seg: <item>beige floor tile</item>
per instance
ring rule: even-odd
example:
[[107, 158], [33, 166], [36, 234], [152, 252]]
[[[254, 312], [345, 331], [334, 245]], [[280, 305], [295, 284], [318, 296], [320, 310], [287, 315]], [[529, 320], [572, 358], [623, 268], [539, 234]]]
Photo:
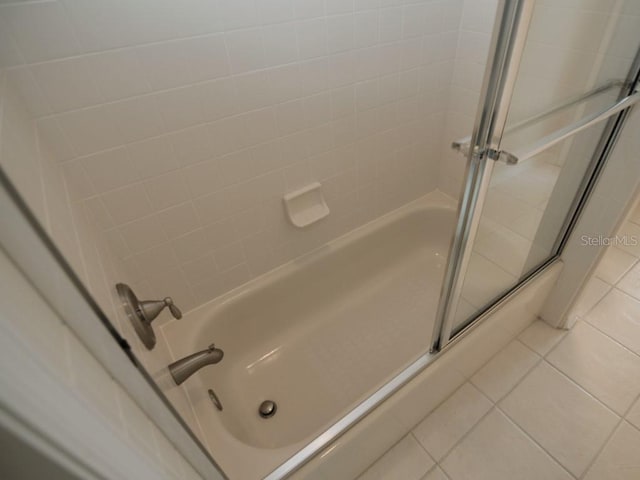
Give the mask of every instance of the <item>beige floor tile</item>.
[[421, 480], [448, 480], [448, 479], [444, 473], [440, 468], [436, 466], [435, 468], [434, 468], [424, 476]]
[[467, 382], [442, 404], [428, 416], [413, 430], [413, 434], [434, 459], [439, 460], [451, 449], [460, 438], [469, 431], [492, 406], [491, 402], [476, 388]]
[[516, 339], [510, 343], [486, 364], [471, 378], [471, 382], [493, 401], [496, 402], [509, 392], [526, 373], [539, 361], [540, 357], [535, 353]]
[[626, 416], [626, 420], [628, 421], [639, 429], [640, 429], [640, 397], [632, 407]]
[[444, 471], [453, 480], [568, 480], [572, 478], [567, 472], [498, 410], [493, 410], [454, 448], [441, 464]]
[[634, 242], [630, 240], [634, 238], [636, 239], [640, 238], [640, 225], [626, 221], [617, 233], [618, 237], [624, 237], [626, 236], [628, 240], [626, 244], [619, 244], [618, 247], [628, 253], [637, 257], [640, 257], [640, 242]]
[[637, 259], [636, 257], [621, 249], [614, 246], [608, 248], [600, 262], [595, 272], [595, 276], [612, 285], [615, 285], [629, 269], [633, 266]]
[[640, 202], [638, 202], [635, 206], [633, 210], [631, 212], [629, 216], [628, 221], [638, 224], [640, 224]]
[[588, 281], [571, 311], [569, 315], [572, 317], [582, 318], [610, 291], [611, 287], [610, 285], [599, 278], [595, 277], [591, 277]]
[[640, 298], [640, 263], [634, 266], [631, 270], [626, 273], [618, 283], [617, 288], [630, 295], [636, 298]]
[[398, 479], [409, 480], [418, 480], [435, 465], [432, 458], [428, 455], [411, 434], [407, 435], [381, 457], [358, 478], [358, 480], [394, 480]]
[[540, 355], [544, 356], [567, 334], [567, 330], [557, 329], [552, 327], [542, 320], [536, 320], [517, 337], [520, 341]]
[[614, 434], [592, 466], [584, 478], [586, 480], [636, 480], [640, 479], [640, 460], [639, 456], [640, 448], [640, 431], [636, 429], [626, 422], [622, 422]]
[[617, 424], [620, 418], [605, 406], [544, 361], [536, 367], [500, 404], [501, 409], [549, 453], [574, 475], [579, 476], [584, 472], [598, 453]]
[[623, 293], [616, 289], [614, 289], [606, 295], [604, 299], [588, 314], [586, 315], [585, 320], [616, 340], [640, 356], [640, 301]]
[[583, 322], [578, 322], [556, 348], [547, 355], [547, 361], [556, 367], [618, 414], [623, 414], [635, 399], [640, 392], [640, 358], [591, 326]]

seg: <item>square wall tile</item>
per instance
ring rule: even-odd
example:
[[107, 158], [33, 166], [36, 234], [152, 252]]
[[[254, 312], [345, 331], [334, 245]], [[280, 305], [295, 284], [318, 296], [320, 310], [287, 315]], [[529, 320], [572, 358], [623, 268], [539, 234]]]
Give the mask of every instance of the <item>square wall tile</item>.
[[45, 94], [49, 104], [55, 112], [62, 112], [95, 105], [102, 103], [103, 99], [93, 80], [88, 63], [83, 59], [74, 58], [59, 61], [43, 63], [33, 66], [32, 71], [36, 81]]
[[107, 192], [101, 197], [106, 209], [116, 224], [122, 224], [142, 217], [150, 214], [154, 211], [141, 184], [135, 184]]
[[136, 169], [131, 168], [132, 159], [129, 156], [127, 151], [123, 146], [118, 148], [107, 150], [81, 158], [79, 161], [82, 166], [89, 180], [97, 193], [103, 193], [136, 182], [140, 177]]
[[122, 49], [124, 50], [109, 51], [90, 56], [85, 59], [92, 77], [104, 99], [108, 101], [113, 101], [147, 93], [150, 91], [150, 84], [140, 61], [134, 49]]
[[131, 222], [121, 226], [119, 229], [125, 242], [131, 251], [135, 253], [139, 253], [156, 246], [164, 243], [167, 239], [161, 224], [156, 216], [148, 216]]
[[87, 155], [123, 144], [123, 138], [116, 126], [116, 121], [104, 106], [98, 106], [85, 109], [72, 111], [62, 114], [58, 117], [60, 126], [64, 134], [71, 144], [77, 154], [82, 155]]
[[185, 202], [189, 199], [189, 194], [185, 180], [180, 170], [176, 170], [171, 172], [156, 176], [144, 182], [144, 188], [154, 209], [161, 210]]
[[232, 73], [237, 74], [244, 73], [250, 71], [264, 68], [265, 64], [265, 56], [264, 47], [262, 41], [262, 31], [259, 29], [251, 29], [247, 30], [239, 30], [225, 34], [225, 38], [231, 65]]

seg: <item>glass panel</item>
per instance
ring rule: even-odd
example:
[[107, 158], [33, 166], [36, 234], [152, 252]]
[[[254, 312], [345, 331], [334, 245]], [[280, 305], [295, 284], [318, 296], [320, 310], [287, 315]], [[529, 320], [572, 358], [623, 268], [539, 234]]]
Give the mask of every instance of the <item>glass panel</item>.
[[[636, 17], [628, 15], [629, 10], [640, 2], [627, 2], [613, 15], [610, 7], [603, 4], [599, 11], [593, 11], [593, 2], [574, 2], [571, 7], [553, 2], [537, 2], [528, 35], [500, 148], [506, 152], [522, 151], [544, 137], [616, 102], [638, 47], [640, 24]], [[589, 166], [607, 122], [601, 122], [516, 165], [499, 162], [495, 164], [459, 300], [455, 308], [453, 334], [461, 329], [490, 303], [503, 294], [556, 253], [557, 243]], [[571, 101], [610, 82], [612, 86], [582, 101]]]

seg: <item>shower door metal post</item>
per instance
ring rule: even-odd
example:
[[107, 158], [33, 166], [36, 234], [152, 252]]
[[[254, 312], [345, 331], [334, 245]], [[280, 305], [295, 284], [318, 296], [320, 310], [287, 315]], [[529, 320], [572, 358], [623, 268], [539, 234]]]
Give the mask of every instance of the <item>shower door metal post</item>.
[[484, 202], [489, 185], [494, 162], [500, 159], [499, 148], [526, 38], [533, 11], [535, 0], [501, 0], [498, 6], [497, 18], [499, 23], [494, 30], [480, 98], [479, 107], [468, 153], [468, 162], [465, 187], [460, 202], [454, 238], [450, 250], [448, 264], [442, 287], [434, 329], [431, 351], [438, 351], [448, 343], [451, 337], [453, 323], [479, 222]]

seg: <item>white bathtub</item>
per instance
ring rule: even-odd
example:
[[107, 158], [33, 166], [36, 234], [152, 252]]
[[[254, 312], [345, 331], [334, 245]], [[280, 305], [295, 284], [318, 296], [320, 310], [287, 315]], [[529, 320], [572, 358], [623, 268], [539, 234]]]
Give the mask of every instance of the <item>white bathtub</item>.
[[[356, 230], [187, 314], [182, 321], [167, 324], [161, 328], [175, 359], [205, 348], [213, 342], [226, 353], [222, 362], [203, 369], [184, 383], [207, 444], [229, 478], [246, 480], [262, 478], [423, 353], [430, 341], [447, 251], [455, 218], [453, 203], [447, 196], [434, 192]], [[258, 416], [259, 403], [268, 399], [277, 402], [278, 411], [270, 420]], [[223, 412], [216, 410], [207, 394], [209, 387], [214, 390], [224, 406]]]

